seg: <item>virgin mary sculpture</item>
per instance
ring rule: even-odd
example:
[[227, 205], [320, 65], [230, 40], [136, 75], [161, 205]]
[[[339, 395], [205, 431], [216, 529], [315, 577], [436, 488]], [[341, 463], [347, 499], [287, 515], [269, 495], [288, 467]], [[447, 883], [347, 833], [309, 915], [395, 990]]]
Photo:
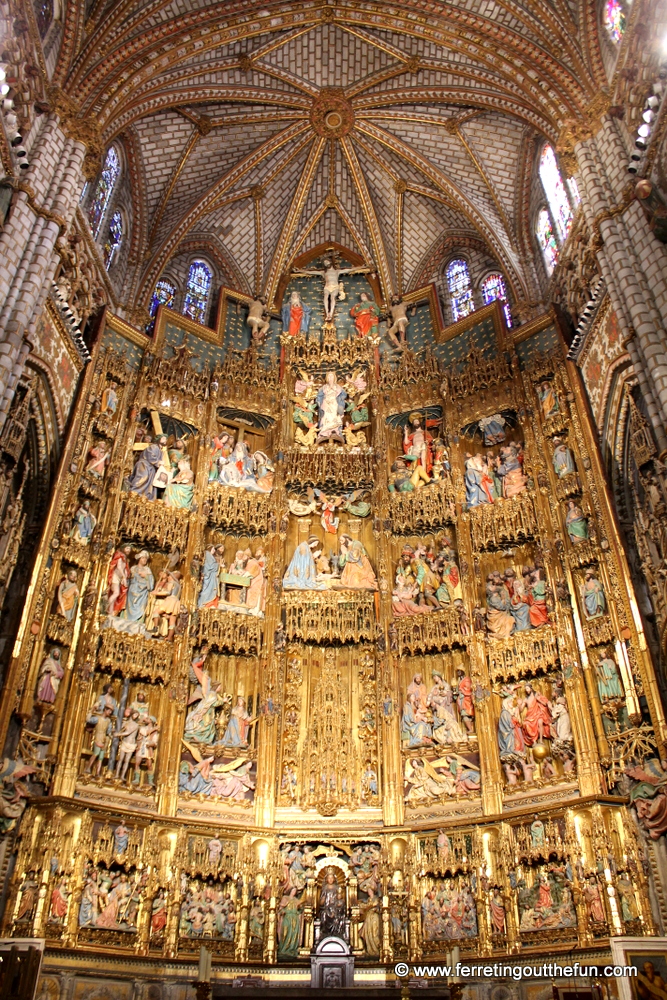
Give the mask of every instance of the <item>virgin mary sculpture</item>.
[[346, 909], [343, 891], [339, 886], [332, 868], [328, 868], [321, 890], [319, 903], [320, 933], [321, 937], [336, 937], [346, 941], [345, 925]]

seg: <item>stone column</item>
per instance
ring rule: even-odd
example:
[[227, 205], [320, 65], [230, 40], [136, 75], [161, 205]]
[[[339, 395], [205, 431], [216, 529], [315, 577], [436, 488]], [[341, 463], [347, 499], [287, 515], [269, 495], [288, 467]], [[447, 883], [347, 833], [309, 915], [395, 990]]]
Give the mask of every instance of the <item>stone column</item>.
[[667, 314], [667, 289], [664, 278], [659, 272], [664, 266], [665, 253], [651, 233], [633, 194], [626, 170], [629, 153], [617, 120], [605, 115], [598, 134], [578, 142], [574, 147], [581, 183], [582, 205], [590, 231], [599, 233], [597, 257], [625, 341], [646, 400], [647, 408], [661, 451], [667, 451], [665, 424], [667, 417], [667, 334], [664, 327]]
[[40, 312], [44, 304], [57, 264], [55, 245], [60, 232], [67, 227], [72, 218], [83, 183], [83, 167], [86, 148], [84, 144], [65, 135], [56, 114], [45, 115], [32, 148], [30, 169], [17, 185], [8, 222], [0, 236], [0, 427], [4, 424], [16, 384], [22, 372], [30, 347], [26, 340], [34, 330]]

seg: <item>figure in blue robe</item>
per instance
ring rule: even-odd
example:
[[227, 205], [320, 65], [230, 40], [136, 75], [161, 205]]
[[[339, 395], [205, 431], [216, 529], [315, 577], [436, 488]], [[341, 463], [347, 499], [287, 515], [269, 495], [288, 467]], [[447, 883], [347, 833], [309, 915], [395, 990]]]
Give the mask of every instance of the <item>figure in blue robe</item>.
[[523, 587], [517, 585], [516, 576], [513, 570], [510, 569], [505, 571], [504, 577], [506, 587], [510, 596], [510, 605], [509, 610], [515, 622], [515, 627], [514, 632], [530, 630], [531, 626], [530, 615], [530, 606], [527, 600]]
[[114, 855], [121, 856], [126, 852], [129, 840], [129, 831], [122, 821], [114, 831]]
[[433, 744], [432, 726], [424, 720], [420, 711], [415, 704], [414, 697], [410, 696], [404, 707], [402, 717], [402, 728], [401, 737], [403, 741], [407, 741], [408, 747], [416, 747]]
[[79, 927], [83, 927], [94, 926], [96, 915], [96, 901], [98, 893], [97, 888], [97, 872], [93, 871], [88, 877], [82, 893], [78, 917], [78, 921]]
[[317, 580], [317, 573], [312, 553], [307, 542], [301, 542], [296, 549], [283, 580], [283, 590], [325, 590], [325, 584]]
[[503, 707], [499, 717], [498, 728], [498, 743], [500, 754], [500, 759], [512, 760], [517, 753], [521, 753], [521, 748], [517, 747], [516, 740], [516, 730], [511, 712], [507, 707]]
[[78, 533], [79, 538], [82, 543], [87, 544], [97, 524], [97, 520], [91, 511], [89, 502], [85, 501], [77, 510], [74, 516], [75, 525], [74, 532]]
[[598, 617], [604, 614], [606, 610], [606, 600], [603, 585], [592, 570], [588, 570], [585, 575], [584, 583], [581, 588], [581, 592], [583, 600], [586, 617], [590, 619]]
[[198, 767], [192, 768], [187, 761], [182, 761], [179, 771], [179, 792], [189, 792], [193, 794], [210, 794], [212, 783], [210, 779], [206, 779]]
[[152, 486], [158, 469], [162, 462], [163, 452], [161, 444], [157, 442], [153, 442], [148, 438], [149, 442], [148, 446], [140, 452], [127, 488], [132, 492], [144, 496], [151, 500], [157, 499], [157, 490]]
[[143, 552], [139, 555], [137, 564], [131, 568], [124, 617], [131, 622], [140, 622], [144, 619], [149, 596], [155, 585], [154, 577], [148, 565], [149, 556], [147, 552]]
[[574, 460], [571, 450], [558, 438], [554, 438], [554, 450], [552, 458], [553, 467], [556, 474], [560, 479], [576, 472]]
[[488, 503], [493, 503], [494, 499], [493, 492], [493, 481], [489, 474], [488, 469], [481, 456], [475, 456], [467, 455], [465, 463], [465, 479], [466, 501], [468, 506], [472, 507]]
[[505, 426], [506, 422], [501, 414], [497, 413], [479, 420], [479, 428], [482, 432], [484, 436], [484, 446], [489, 447], [501, 443], [505, 440]]
[[220, 570], [220, 566], [215, 555], [215, 548], [212, 547], [205, 552], [202, 574], [202, 585], [197, 604], [198, 608], [200, 608], [212, 605], [219, 595], [218, 590], [218, 575]]
[[300, 333], [304, 334], [308, 332], [312, 310], [310, 306], [303, 302], [298, 291], [292, 291], [289, 301], [283, 305], [282, 309], [283, 331], [290, 334], [292, 336], [296, 336]]

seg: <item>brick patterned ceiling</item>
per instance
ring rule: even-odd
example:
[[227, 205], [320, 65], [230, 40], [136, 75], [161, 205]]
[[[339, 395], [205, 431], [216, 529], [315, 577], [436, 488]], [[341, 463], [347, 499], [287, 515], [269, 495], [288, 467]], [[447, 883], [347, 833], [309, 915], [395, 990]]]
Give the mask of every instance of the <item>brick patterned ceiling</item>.
[[518, 185], [530, 182], [521, 162], [535, 133], [556, 140], [565, 123], [585, 119], [586, 109], [605, 83], [591, 3], [574, 0], [460, 0], [454, 3], [414, 0], [408, 7], [381, 2], [256, 2], [245, 0], [97, 0], [85, 25], [81, 4], [67, 5], [65, 40], [54, 79], [99, 126], [106, 141], [131, 134], [134, 153], [142, 158], [146, 189], [134, 192], [147, 222], [140, 252], [137, 304], [145, 304], [156, 279], [182, 247], [210, 240], [247, 290], [266, 291], [271, 299], [293, 257], [322, 242], [341, 239], [377, 267], [385, 296], [419, 281], [446, 233], [482, 243], [503, 268], [517, 298], [530, 300], [535, 294], [534, 270], [521, 249], [521, 214], [528, 200]]

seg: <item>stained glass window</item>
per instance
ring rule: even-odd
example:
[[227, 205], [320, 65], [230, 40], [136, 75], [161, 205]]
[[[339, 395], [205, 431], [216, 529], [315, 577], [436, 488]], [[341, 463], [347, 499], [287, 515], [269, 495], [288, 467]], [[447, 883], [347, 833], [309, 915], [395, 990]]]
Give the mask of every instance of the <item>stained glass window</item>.
[[550, 276], [558, 259], [559, 251], [558, 245], [555, 238], [549, 214], [546, 209], [542, 209], [538, 216], [536, 228], [536, 234], [543, 253], [546, 269]]
[[38, 30], [41, 38], [44, 39], [53, 20], [54, 13], [53, 0], [35, 0], [34, 5], [35, 14]]
[[546, 144], [542, 153], [539, 170], [541, 182], [556, 226], [557, 234], [561, 242], [567, 238], [572, 222], [573, 210], [562, 180], [552, 146]]
[[103, 220], [112, 194], [120, 173], [120, 163], [118, 153], [112, 145], [108, 150], [102, 172], [98, 181], [94, 196], [90, 206], [88, 216], [92, 232], [95, 239], [99, 236]]
[[467, 264], [464, 259], [458, 259], [451, 262], [448, 266], [446, 272], [447, 281], [450, 294], [450, 301], [453, 321], [455, 322], [473, 312], [475, 308], [473, 297], [469, 272]]
[[200, 323], [205, 323], [212, 276], [211, 269], [202, 261], [194, 260], [190, 267], [183, 309], [183, 314]]
[[109, 225], [108, 234], [104, 246], [104, 260], [106, 269], [109, 270], [118, 253], [122, 242], [123, 232], [123, 226], [121, 213], [117, 211], [113, 213]]
[[575, 206], [579, 205], [581, 200], [579, 191], [577, 183], [575, 177], [570, 177], [567, 181], [571, 196]]
[[173, 308], [176, 287], [169, 281], [165, 279], [160, 279], [156, 284], [152, 297], [149, 311], [152, 318], [156, 315], [158, 307], [162, 305]]
[[504, 280], [501, 274], [497, 273], [489, 276], [482, 282], [482, 293], [485, 304], [489, 304], [496, 299], [501, 301], [508, 328], [512, 328], [512, 320], [511, 311], [507, 299], [507, 294]]
[[607, 0], [605, 7], [605, 26], [613, 42], [617, 43], [621, 41], [626, 27], [626, 17], [622, 6], [619, 0]]

